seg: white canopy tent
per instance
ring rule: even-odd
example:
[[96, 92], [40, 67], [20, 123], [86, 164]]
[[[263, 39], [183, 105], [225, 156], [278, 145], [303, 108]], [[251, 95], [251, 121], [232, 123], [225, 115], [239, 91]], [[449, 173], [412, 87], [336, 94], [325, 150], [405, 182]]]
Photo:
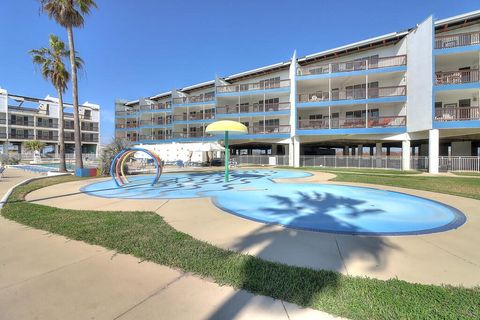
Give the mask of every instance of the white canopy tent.
[[[164, 162], [172, 162], [180, 160], [185, 162], [189, 161], [194, 162], [207, 162], [207, 153], [219, 153], [215, 156], [220, 157], [220, 153], [226, 149], [217, 142], [182, 143], [174, 143], [162, 144], [142, 144], [138, 146], [155, 152]], [[145, 158], [145, 153], [136, 153], [135, 158], [141, 159]]]

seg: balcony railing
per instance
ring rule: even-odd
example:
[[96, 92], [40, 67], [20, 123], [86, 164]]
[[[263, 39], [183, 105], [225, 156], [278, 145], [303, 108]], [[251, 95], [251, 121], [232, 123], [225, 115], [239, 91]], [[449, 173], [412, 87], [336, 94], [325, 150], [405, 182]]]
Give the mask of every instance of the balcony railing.
[[476, 120], [480, 120], [480, 107], [457, 107], [455, 108], [437, 108], [435, 111], [435, 120], [444, 122], [447, 121], [461, 121]]
[[436, 72], [436, 85], [455, 84], [478, 82], [480, 81], [480, 75], [479, 70], [458, 70], [460, 71], [442, 72]]
[[214, 113], [207, 113], [203, 114], [201, 113], [197, 113], [199, 114], [180, 115], [174, 115], [173, 117], [174, 121], [181, 121], [200, 120], [207, 120], [216, 118]]
[[198, 138], [209, 137], [213, 136], [213, 135], [203, 132], [173, 132], [172, 136], [174, 137], [172, 138]]
[[10, 120], [9, 123], [10, 125], [23, 126], [34, 126], [35, 122], [34, 121], [30, 121], [14, 120], [15, 121]]
[[22, 133], [10, 133], [9, 136], [10, 139], [26, 139], [30, 140], [34, 139], [34, 136], [32, 132], [32, 134]]
[[465, 46], [476, 45], [480, 44], [480, 32], [478, 31], [476, 32], [462, 33], [458, 34], [444, 35], [439, 35], [435, 37], [435, 49], [451, 48], [456, 47]]
[[215, 100], [215, 98], [216, 97], [207, 95], [208, 96], [202, 95], [197, 95], [199, 96], [195, 96], [181, 97], [173, 98], [173, 103], [176, 104], [180, 104], [197, 103], [206, 102], [204, 103], [216, 101]]
[[129, 128], [136, 129], [138, 128], [138, 124], [137, 123], [133, 123], [125, 124], [117, 123], [115, 126], [115, 128], [120, 129], [124, 129]]
[[144, 111], [155, 110], [162, 110], [171, 109], [171, 102], [165, 102], [163, 103], [155, 103], [146, 105], [142, 105], [140, 106], [140, 110]]
[[352, 128], [374, 128], [397, 127], [406, 126], [406, 116], [393, 116], [389, 117], [383, 116], [381, 117], [371, 117], [367, 119], [363, 117], [357, 118], [331, 118], [299, 120], [299, 129], [329, 129]]
[[304, 75], [323, 74], [343, 72], [357, 71], [390, 67], [406, 65], [407, 61], [407, 55], [397, 55], [399, 56], [394, 56], [374, 58], [369, 58], [360, 60], [325, 64], [320, 65], [299, 67], [297, 70], [297, 74], [301, 76]]
[[86, 136], [82, 136], [82, 137], [81, 141], [84, 142], [98, 142], [98, 136], [92, 136], [94, 137]]
[[58, 139], [58, 135], [54, 135], [52, 136], [44, 134], [38, 134], [37, 132], [37, 140], [52, 141], [57, 141]]
[[[349, 100], [366, 99], [368, 94], [368, 99], [385, 97], [404, 96], [406, 95], [406, 86], [390, 86], [392, 87], [364, 88], [356, 88], [340, 90], [332, 90], [331, 99], [332, 101], [343, 100]], [[299, 102], [318, 102], [329, 101], [330, 96], [328, 92], [324, 91], [318, 91], [313, 93], [299, 94], [298, 99]]]
[[268, 134], [279, 133], [286, 134], [290, 133], [290, 125], [277, 125], [273, 126], [267, 125], [257, 125], [255, 126], [249, 126], [248, 129], [248, 133], [251, 134]]
[[172, 138], [172, 135], [170, 134], [155, 134], [153, 135], [140, 135], [140, 140], [167, 140]]
[[49, 128], [56, 128], [58, 127], [58, 123], [54, 122], [51, 123], [47, 122], [37, 122], [36, 126], [38, 127]]
[[282, 79], [284, 80], [266, 81], [261, 81], [256, 83], [234, 84], [221, 86], [217, 86], [217, 93], [225, 93], [240, 92], [260, 90], [264, 90], [280, 88], [285, 88], [290, 86], [290, 79]]
[[6, 124], [6, 119], [4, 118], [2, 119], [0, 119], [0, 124]]
[[82, 123], [81, 126], [81, 130], [85, 131], [89, 131], [98, 132], [99, 128], [98, 129], [98, 125], [87, 125], [91, 123], [86, 124], [88, 123]]
[[[121, 111], [116, 111], [115, 114], [117, 116], [123, 116], [134, 115], [140, 111], [138, 110], [125, 110]], [[72, 116], [73, 118], [73, 115]]]
[[170, 118], [161, 120], [163, 119], [157, 120], [159, 119], [149, 120], [140, 120], [140, 126], [151, 126], [164, 125], [171, 124], [172, 122]]
[[218, 107], [216, 109], [218, 114], [236, 114], [243, 113], [272, 112], [286, 110], [290, 110], [290, 102], [280, 102], [278, 103], [266, 103], [268, 104], [257, 103], [245, 105], [238, 105], [238, 104], [230, 106], [230, 105]]

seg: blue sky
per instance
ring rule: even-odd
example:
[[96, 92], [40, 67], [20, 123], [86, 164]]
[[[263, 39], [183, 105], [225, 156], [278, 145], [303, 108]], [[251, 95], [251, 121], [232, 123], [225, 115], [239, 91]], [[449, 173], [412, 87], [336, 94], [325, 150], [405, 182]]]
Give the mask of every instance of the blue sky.
[[[134, 99], [213, 79], [216, 74], [220, 77], [289, 59], [295, 49], [302, 56], [390, 32], [403, 30], [413, 26], [432, 14], [438, 19], [480, 9], [479, 1], [426, 0], [404, 1], [329, 1], [245, 0], [241, 1], [219, 0], [192, 1], [122, 0], [111, 1], [97, 0], [98, 7], [86, 20], [85, 28], [76, 30], [76, 48], [86, 63], [86, 72], [79, 80], [80, 102], [88, 101], [100, 104], [102, 111], [101, 127], [102, 142], [107, 142], [114, 134], [114, 99], [119, 98]], [[66, 31], [58, 26], [45, 15], [39, 13], [38, 0], [2, 0], [1, 7], [0, 28], [2, 36], [0, 42], [0, 86], [15, 94], [43, 97], [48, 94], [55, 95], [55, 91], [41, 76], [32, 64], [27, 50], [46, 46], [49, 33], [55, 33], [66, 41]], [[65, 98], [71, 102], [70, 91]]]

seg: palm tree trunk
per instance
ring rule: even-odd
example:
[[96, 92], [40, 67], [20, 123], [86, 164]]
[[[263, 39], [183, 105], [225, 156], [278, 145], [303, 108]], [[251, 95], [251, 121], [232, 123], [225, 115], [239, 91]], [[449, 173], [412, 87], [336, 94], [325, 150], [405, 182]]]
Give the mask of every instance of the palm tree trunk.
[[59, 166], [59, 172], [67, 172], [66, 167], [65, 151], [64, 134], [64, 117], [63, 100], [63, 96], [61, 90], [57, 89], [57, 92], [59, 100], [59, 154], [60, 161]]
[[75, 169], [83, 168], [82, 152], [81, 145], [81, 140], [80, 121], [79, 117], [78, 94], [77, 71], [75, 63], [75, 51], [73, 35], [73, 30], [72, 26], [68, 26], [67, 29], [68, 38], [70, 53], [71, 72], [72, 84], [72, 90], [74, 118], [74, 129], [75, 151]]

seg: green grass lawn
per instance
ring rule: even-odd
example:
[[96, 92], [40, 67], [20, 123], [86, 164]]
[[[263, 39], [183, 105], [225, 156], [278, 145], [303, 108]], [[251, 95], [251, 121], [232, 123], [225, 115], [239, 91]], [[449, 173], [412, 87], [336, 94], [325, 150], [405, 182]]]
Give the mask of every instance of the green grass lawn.
[[467, 176], [476, 177], [480, 177], [480, 173], [474, 172], [454, 172], [453, 171], [454, 175], [461, 176]]
[[[164, 265], [176, 268], [212, 279], [218, 283], [317, 309], [353, 319], [480, 319], [480, 288], [468, 289], [459, 287], [412, 284], [396, 279], [385, 281], [373, 279], [346, 276], [336, 272], [314, 270], [265, 261], [255, 257], [225, 250], [195, 239], [184, 233], [177, 231], [170, 226], [158, 215], [152, 212], [108, 212], [59, 209], [23, 201], [25, 195], [29, 192], [45, 186], [74, 179], [70, 177], [56, 177], [32, 182], [15, 189], [10, 199], [1, 212], [5, 217], [32, 227], [63, 235], [72, 239], [83, 241]], [[392, 180], [391, 183], [403, 183], [403, 180]], [[385, 179], [384, 175], [373, 178]], [[365, 175], [354, 175], [360, 178]]]

